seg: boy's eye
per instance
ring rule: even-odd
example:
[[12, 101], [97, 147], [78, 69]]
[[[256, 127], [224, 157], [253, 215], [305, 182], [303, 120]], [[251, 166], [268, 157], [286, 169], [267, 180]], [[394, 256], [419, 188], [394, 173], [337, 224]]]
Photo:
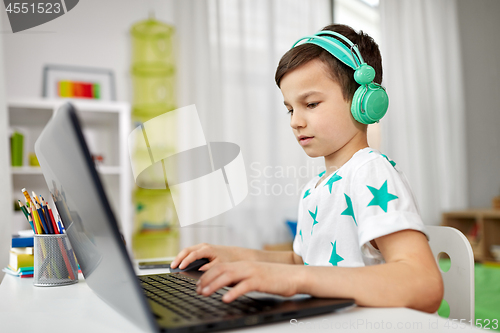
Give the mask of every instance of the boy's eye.
[[293, 114], [293, 109], [289, 109], [288, 112], [288, 114]]
[[309, 108], [313, 108], [318, 107], [316, 106], [320, 103], [318, 102], [314, 102], [316, 103], [308, 103], [307, 106]]

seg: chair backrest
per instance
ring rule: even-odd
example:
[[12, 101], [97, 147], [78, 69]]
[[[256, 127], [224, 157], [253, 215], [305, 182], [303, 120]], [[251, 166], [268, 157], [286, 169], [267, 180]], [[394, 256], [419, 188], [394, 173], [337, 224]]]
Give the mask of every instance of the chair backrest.
[[444, 285], [444, 295], [443, 299], [447, 301], [450, 309], [450, 313], [449, 318], [456, 319], [463, 319], [474, 322], [474, 258], [471, 246], [469, 242], [462, 232], [455, 228], [442, 226], [425, 226], [429, 237], [429, 244], [433, 254], [439, 266], [439, 253], [446, 253], [452, 262], [449, 270], [445, 273], [440, 267]]

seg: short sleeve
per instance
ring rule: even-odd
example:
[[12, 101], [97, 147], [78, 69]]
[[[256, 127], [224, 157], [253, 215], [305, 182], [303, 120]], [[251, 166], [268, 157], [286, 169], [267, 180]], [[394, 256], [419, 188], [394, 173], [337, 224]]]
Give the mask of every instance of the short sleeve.
[[379, 155], [358, 168], [352, 179], [350, 190], [355, 219], [358, 227], [359, 246], [361, 247], [372, 240], [398, 231], [409, 229], [418, 230], [425, 234], [425, 228], [417, 209], [413, 194], [405, 176], [383, 156]]

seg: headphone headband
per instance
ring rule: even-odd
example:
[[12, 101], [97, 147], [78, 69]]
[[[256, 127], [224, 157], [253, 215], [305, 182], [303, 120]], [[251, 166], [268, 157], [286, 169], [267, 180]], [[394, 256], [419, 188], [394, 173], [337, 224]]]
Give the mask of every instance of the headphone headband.
[[[314, 44], [324, 49], [345, 64], [355, 70], [365, 63], [357, 46], [344, 36], [335, 32], [329, 31], [321, 31], [315, 34], [302, 37], [293, 44], [292, 48], [296, 46], [300, 41], [307, 40], [301, 44], [309, 43]], [[336, 38], [329, 38], [321, 36], [326, 34], [331, 36], [338, 37], [345, 41], [349, 44], [350, 48]]]
[[[350, 50], [352, 54], [351, 50], [354, 49], [358, 58], [359, 61], [360, 59], [360, 65], [364, 63], [365, 63], [361, 54], [358, 48], [357, 44], [352, 43], [348, 38], [336, 32], [328, 30], [323, 30], [315, 34], [315, 36], [320, 36], [325, 34], [328, 35], [340, 38], [346, 42], [350, 47]], [[346, 47], [345, 44], [341, 43], [341, 46]]]

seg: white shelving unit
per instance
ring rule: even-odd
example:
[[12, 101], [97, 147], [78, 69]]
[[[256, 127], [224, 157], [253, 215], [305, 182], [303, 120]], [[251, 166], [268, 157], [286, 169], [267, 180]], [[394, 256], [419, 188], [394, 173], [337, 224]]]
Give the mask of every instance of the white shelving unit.
[[[130, 111], [130, 104], [122, 102], [103, 102], [68, 99], [30, 99], [17, 99], [8, 102], [8, 122], [11, 130], [16, 129], [24, 135], [23, 167], [11, 167], [12, 187], [12, 201], [21, 200], [24, 204], [25, 200], [21, 192], [21, 188], [27, 188], [30, 192], [35, 191], [37, 195], [41, 194], [54, 209], [53, 204], [40, 167], [29, 166], [28, 154], [34, 151], [34, 144], [46, 124], [59, 107], [67, 101], [73, 103], [76, 108], [83, 127], [83, 132], [91, 154], [104, 156], [103, 162], [97, 168], [106, 193], [131, 253], [132, 228], [132, 203], [131, 196], [133, 181], [127, 147], [127, 137], [131, 130]], [[22, 229], [30, 229], [29, 225], [21, 212], [13, 213], [12, 234]]]

